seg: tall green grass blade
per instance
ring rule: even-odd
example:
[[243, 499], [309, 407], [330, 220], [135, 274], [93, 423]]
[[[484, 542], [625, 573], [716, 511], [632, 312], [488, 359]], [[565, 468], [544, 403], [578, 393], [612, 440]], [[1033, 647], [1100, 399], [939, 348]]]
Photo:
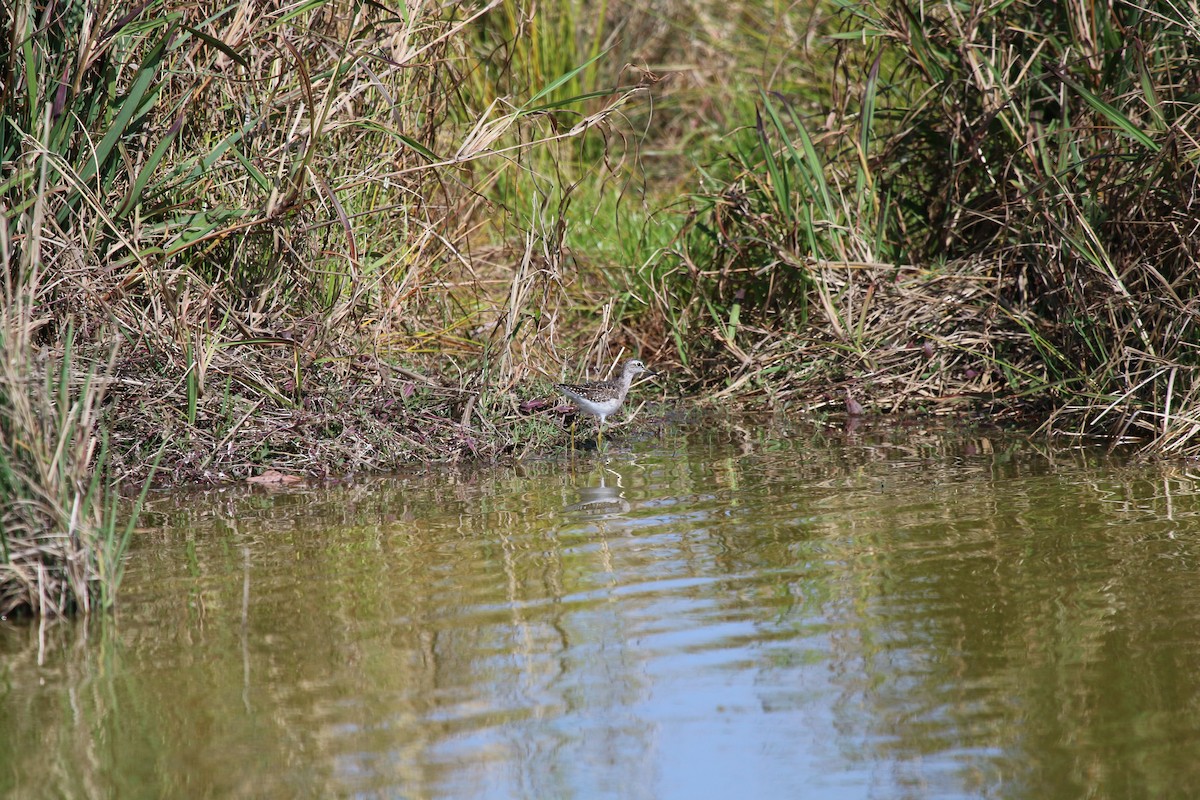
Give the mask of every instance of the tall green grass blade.
[[1082, 85], [1068, 76], [1063, 71], [1056, 71], [1057, 76], [1069, 87], [1082, 97], [1089, 105], [1132, 139], [1154, 153], [1158, 153], [1161, 149], [1161, 145], [1150, 136], [1139, 128], [1132, 120], [1118, 109], [1105, 101]]
[[1160, 132], [1165, 132], [1168, 128], [1155, 85], [1155, 80], [1149, 69], [1146, 58], [1145, 46], [1139, 38], [1134, 40], [1137, 71], [1142, 92], [1142, 96], [1151, 115], [1156, 129]]
[[615, 93], [627, 90], [632, 87], [619, 86], [611, 89], [599, 90], [579, 93], [570, 97], [523, 109], [523, 114], [532, 114], [544, 111], [574, 106], [592, 99], [610, 97]]
[[578, 66], [561, 75], [528, 99], [522, 106], [519, 114], [531, 113], [533, 107], [537, 102], [571, 81], [577, 76], [588, 68], [609, 51], [606, 50], [596, 54]]
[[289, 8], [286, 12], [282, 14], [272, 22], [268, 29], [272, 30], [285, 27], [294, 20], [328, 5], [328, 0], [308, 0], [308, 1]]
[[249, 62], [238, 52], [221, 40], [211, 36], [200, 30], [184, 24], [181, 27], [191, 35], [201, 40], [210, 46], [218, 50], [247, 70], [251, 69]]
[[80, 180], [85, 182], [94, 177], [102, 166], [108, 163], [109, 158], [133, 117], [140, 110], [158, 76], [158, 68], [164, 53], [174, 33], [174, 26], [171, 26], [155, 45], [140, 66], [128, 93], [119, 108], [115, 118], [109, 126], [105, 135], [97, 145], [95, 151], [89, 154], [83, 165], [78, 171]]
[[146, 499], [164, 454], [168, 448], [165, 439], [150, 465], [148, 474], [131, 509], [127, 520], [118, 538], [114, 535], [118, 510], [117, 503], [120, 493], [114, 488], [110, 489], [111, 500], [106, 518], [108, 522], [105, 532], [104, 553], [108, 579], [102, 582], [102, 607], [109, 610], [115, 605], [116, 593], [123, 579], [125, 567], [125, 558], [132, 535], [145, 504]]
[[763, 160], [767, 168], [771, 189], [775, 196], [775, 205], [785, 221], [791, 222], [793, 213], [787, 178], [784, 172], [780, 167], [775, 157], [774, 148], [767, 133], [761, 114], [756, 109], [756, 127]]
[[270, 181], [239, 149], [234, 148], [232, 151], [234, 158], [240, 163], [247, 174], [263, 193], [270, 193], [272, 186]]
[[[787, 104], [786, 109], [800, 140], [803, 156], [795, 149], [780, 118], [771, 103], [768, 108], [774, 122], [784, 136], [789, 153], [797, 170], [809, 188], [810, 195], [820, 203], [825, 220], [831, 222], [838, 219], [825, 176], [825, 168], [805, 127], [792, 106]], [[769, 101], [768, 96], [763, 92], [764, 103]]]
[[180, 116], [160, 141], [142, 166], [128, 192], [124, 201], [117, 211], [116, 218], [123, 220], [141, 202], [148, 183], [173, 142], [182, 126], [182, 116]]
[[[37, 113], [37, 103], [29, 100], [40, 97], [38, 76], [41, 65], [39, 56], [34, 46], [33, 20], [31, 16], [27, 21], [27, 28], [24, 32], [22, 44], [25, 85], [25, 102], [24, 107], [27, 112], [25, 118], [19, 121], [19, 125], [28, 133], [32, 134], [36, 129], [38, 122]], [[30, 3], [25, 9], [31, 10], [34, 4]], [[14, 29], [14, 37], [17, 35]]]
[[876, 56], [868, 73], [867, 80], [864, 86], [860, 117], [860, 146], [863, 154], [871, 152], [871, 139], [874, 128], [875, 113], [879, 80], [879, 74], [883, 56], [881, 52]]
[[413, 138], [398, 132], [394, 132], [393, 135], [407, 146], [424, 157], [431, 163], [437, 163], [444, 160], [427, 147]]
[[856, 176], [856, 196], [859, 201], [860, 218], [865, 210], [863, 206], [870, 203], [870, 188], [872, 184], [869, 171], [868, 155], [871, 151], [871, 140], [874, 129], [874, 120], [880, 68], [882, 60], [882, 52], [874, 60], [864, 87], [860, 112], [859, 149]]
[[197, 418], [197, 407], [200, 390], [198, 373], [199, 367], [191, 338], [185, 344], [186, 386], [186, 420], [189, 426], [194, 426]]

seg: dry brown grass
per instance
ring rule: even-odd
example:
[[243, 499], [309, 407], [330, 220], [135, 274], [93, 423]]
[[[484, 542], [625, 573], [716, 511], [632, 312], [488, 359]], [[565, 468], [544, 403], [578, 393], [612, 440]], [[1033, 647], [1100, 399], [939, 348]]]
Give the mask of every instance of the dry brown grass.
[[664, 337], [675, 342], [695, 381], [730, 395], [750, 388], [778, 401], [801, 400], [809, 407], [840, 406], [846, 386], [880, 410], [965, 408], [1005, 416], [1021, 411], [1054, 433], [1139, 440], [1149, 454], [1200, 456], [1200, 374], [1195, 317], [1200, 257], [1195, 241], [1200, 140], [1195, 135], [1197, 83], [1195, 25], [1186, 12], [1168, 4], [1114, 3], [1100, 11], [1032, 3], [943, 5], [899, 1], [845, 5], [844, 38], [823, 43], [838, 54], [825, 97], [765, 82], [742, 130], [728, 137], [729, 155], [708, 170], [720, 179], [694, 204], [687, 231], [648, 280]]
[[[49, 279], [36, 299], [59, 326], [74, 324], [83, 354], [96, 359], [121, 342], [105, 424], [113, 431], [114, 460], [131, 480], [145, 475], [146, 454], [165, 446], [163, 479], [231, 479], [268, 467], [312, 474], [391, 467], [413, 459], [489, 458], [523, 445], [496, 431], [491, 399], [539, 375], [554, 377], [571, 358], [561, 350], [563, 321], [587, 312], [563, 285], [579, 286], [564, 243], [566, 195], [543, 197], [513, 236], [511, 208], [498, 213], [488, 194], [550, 165], [537, 154], [563, 152], [568, 142], [584, 140], [645, 94], [649, 78], [580, 100], [535, 84], [510, 95], [481, 76], [488, 20], [501, 12], [501, 0], [461, 9], [421, 7], [408, 16], [331, 0], [293, 18], [291, 6], [238, 4], [209, 19], [198, 9], [159, 3], [132, 17], [112, 8], [94, 26], [40, 45], [47, 83], [58, 83], [54, 58], [85, 88], [113, 61], [125, 66], [109, 112], [135, 106], [128, 93], [144, 82], [158, 100], [137, 110], [139, 124], [91, 132], [62, 124], [38, 146], [38, 119], [25, 99], [9, 94], [13, 124], [4, 140], [29, 168], [10, 192], [42, 192], [46, 214], [8, 219], [14, 241], [32, 250]], [[69, 166], [92, 159], [106, 180], [84, 181]], [[94, 116], [83, 95], [65, 94], [67, 107], [80, 118]], [[112, 132], [130, 157], [88, 144]], [[28, 7], [9, 10], [16, 29]], [[47, 347], [62, 349], [50, 330]]]
[[[0, 618], [28, 614], [56, 617], [78, 612], [84, 614], [111, 605], [121, 570], [121, 558], [132, 521], [120, 528], [117, 523], [118, 501], [108, 462], [105, 439], [99, 423], [114, 352], [106, 362], [88, 364], [71, 350], [76, 337], [71, 329], [60, 334], [65, 347], [60, 351], [36, 345], [49, 321], [34, 305], [41, 276], [35, 261], [13, 264], [1, 258], [7, 276], [20, 269], [25, 279], [18, 285], [6, 281], [0, 315], [0, 499]], [[145, 467], [152, 470], [153, 456]]]
[[[0, 87], [0, 162], [16, 167], [0, 182], [0, 250], [7, 290], [3, 386], [5, 479], [14, 490], [0, 508], [6, 537], [4, 610], [22, 605], [48, 615], [93, 603], [95, 584], [114, 591], [121, 538], [107, 489], [144, 481], [161, 455], [159, 482], [241, 480], [267, 470], [306, 476], [388, 469], [416, 460], [492, 459], [540, 447], [562, 431], [533, 399], [584, 346], [560, 333], [601, 299], [565, 289], [580, 284], [565, 242], [567, 193], [549, 193], [532, 204], [517, 192], [524, 220], [494, 200], [545, 169], [575, 141], [582, 146], [646, 93], [651, 77], [587, 93], [549, 73], [550, 85], [493, 85], [481, 66], [498, 44], [480, 21], [501, 12], [501, 0], [466, 7], [423, 5], [402, 13], [336, 0], [306, 6], [238, 3], [216, 11], [159, 0], [133, 9], [71, 2], [44, 9], [25, 1], [0, 8], [5, 37], [0, 62], [23, 79]], [[46, 456], [69, 461], [53, 475], [38, 471]], [[76, 503], [72, 491], [99, 502]], [[106, 532], [99, 544], [84, 531]]]
[[711, 398], [758, 398], [774, 406], [821, 413], [844, 410], [847, 391], [869, 411], [877, 413], [920, 412], [938, 414], [989, 413], [993, 418], [1016, 420], [1032, 410], [1013, 382], [1042, 386], [1046, 371], [1038, 359], [1009, 360], [1028, 340], [1029, 318], [1021, 319], [1001, 301], [1005, 287], [974, 264], [959, 262], [941, 270], [861, 264], [806, 264], [821, 286], [807, 312], [802, 334], [797, 332], [795, 315], [778, 315], [751, 309], [743, 312], [735, 331], [721, 325], [707, 326], [707, 346], [699, 342], [691, 352], [695, 365], [683, 369], [693, 382], [717, 387]]

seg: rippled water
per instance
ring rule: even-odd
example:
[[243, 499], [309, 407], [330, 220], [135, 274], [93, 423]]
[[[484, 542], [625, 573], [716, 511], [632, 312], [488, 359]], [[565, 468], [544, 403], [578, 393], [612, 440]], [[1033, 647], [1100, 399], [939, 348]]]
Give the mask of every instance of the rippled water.
[[679, 428], [650, 441], [613, 440], [605, 453], [500, 468], [447, 470], [282, 492], [235, 489], [157, 498], [132, 550], [119, 615], [90, 625], [0, 627], [0, 727], [11, 747], [0, 748], [0, 796], [13, 797], [930, 798], [1189, 797], [1200, 783], [1200, 531], [1196, 480], [1183, 469], [1129, 465], [1091, 449], [1052, 450], [1014, 435], [908, 427], [854, 432], [774, 422], [726, 431]]

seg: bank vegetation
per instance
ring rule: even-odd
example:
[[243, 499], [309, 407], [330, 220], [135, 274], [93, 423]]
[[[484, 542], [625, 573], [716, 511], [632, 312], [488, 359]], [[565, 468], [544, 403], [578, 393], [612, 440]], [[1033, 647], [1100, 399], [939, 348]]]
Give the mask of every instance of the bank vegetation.
[[147, 485], [393, 469], [409, 461], [515, 458], [550, 450], [566, 441], [553, 381], [597, 374], [630, 352], [667, 369], [666, 394], [726, 398], [826, 415], [850, 401], [869, 410], [985, 415], [1071, 435], [1141, 441], [1146, 453], [1189, 458], [1200, 450], [1196, 363], [1196, 110], [1200, 37], [1193, 11], [1167, 4], [833, 2], [720, 4], [697, 1], [430, 4], [348, 2], [199, 4], [16, 1], [0, 8], [0, 256], [5, 279], [0, 368], [0, 612], [62, 613], [110, 605], [136, 509], [127, 499]]

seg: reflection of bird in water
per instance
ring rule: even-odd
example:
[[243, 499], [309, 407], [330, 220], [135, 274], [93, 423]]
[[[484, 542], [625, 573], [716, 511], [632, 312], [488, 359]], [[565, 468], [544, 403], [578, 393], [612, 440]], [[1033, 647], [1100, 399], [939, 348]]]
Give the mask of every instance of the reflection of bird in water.
[[601, 485], [597, 487], [579, 487], [580, 500], [565, 507], [564, 511], [577, 512], [603, 513], [626, 512], [631, 508], [630, 503], [622, 496], [618, 488], [605, 486], [602, 479]]
[[[602, 514], [603, 513], [622, 513], [628, 511], [632, 506], [622, 495], [621, 478], [620, 474], [603, 466], [598, 472], [599, 478], [599, 485], [594, 487], [584, 486], [578, 487], [581, 500], [565, 507], [564, 511]], [[616, 478], [617, 487], [608, 487], [605, 478], [606, 471]]]

